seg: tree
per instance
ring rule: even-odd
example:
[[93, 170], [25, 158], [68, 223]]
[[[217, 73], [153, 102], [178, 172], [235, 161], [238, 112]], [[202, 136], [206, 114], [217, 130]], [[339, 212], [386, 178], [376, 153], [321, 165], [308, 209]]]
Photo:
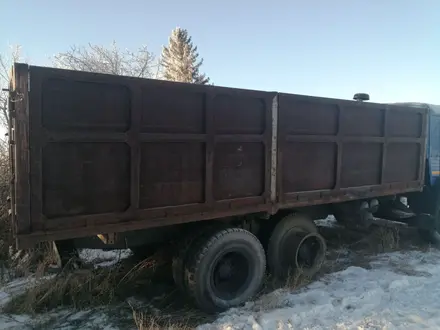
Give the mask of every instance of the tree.
[[[10, 248], [13, 244], [12, 229], [10, 218], [8, 212], [11, 206], [9, 202], [7, 202], [7, 197], [10, 193], [9, 187], [10, 187], [9, 155], [8, 151], [9, 145], [7, 140], [2, 136], [0, 136], [0, 272], [3, 267], [1, 264], [8, 260]], [[21, 46], [11, 46], [9, 52], [4, 54], [0, 54], [0, 125], [3, 131], [8, 128], [9, 122], [8, 95], [9, 95], [7, 91], [1, 91], [4, 89], [9, 89], [10, 77], [12, 66], [14, 62], [18, 62], [22, 60], [21, 55]]]
[[154, 63], [154, 55], [148, 50], [147, 46], [142, 46], [135, 52], [128, 50], [121, 50], [114, 41], [111, 46], [107, 47], [99, 45], [90, 44], [86, 47], [72, 46], [70, 50], [65, 52], [60, 53], [54, 56], [53, 63], [55, 67], [59, 68], [100, 73], [105, 73], [109, 74], [130, 76], [144, 78], [151, 78], [157, 75], [157, 67]]
[[9, 123], [8, 100], [8, 92], [1, 90], [9, 88], [10, 74], [13, 63], [21, 60], [21, 46], [16, 45], [10, 47], [10, 52], [7, 54], [0, 54], [0, 125], [4, 128], [8, 127]]
[[162, 76], [165, 80], [201, 84], [209, 84], [209, 78], [204, 74], [200, 72], [200, 68], [203, 63], [203, 59], [198, 59], [199, 55], [197, 51], [197, 47], [193, 45], [191, 37], [188, 35], [188, 31], [178, 27], [172, 31], [168, 46], [164, 46], [162, 53], [161, 64], [163, 71]]

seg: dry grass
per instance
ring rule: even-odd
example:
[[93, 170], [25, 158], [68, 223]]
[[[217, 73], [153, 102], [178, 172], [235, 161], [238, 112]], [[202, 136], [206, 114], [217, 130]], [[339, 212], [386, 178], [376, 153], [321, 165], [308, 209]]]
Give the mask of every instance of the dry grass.
[[127, 271], [126, 267], [122, 263], [108, 268], [86, 269], [70, 272], [64, 271], [52, 277], [44, 276], [47, 264], [41, 262], [35, 275], [36, 283], [29, 288], [22, 294], [15, 297], [4, 307], [4, 312], [9, 313], [24, 313], [33, 314], [50, 310], [63, 306], [68, 306], [77, 309], [84, 309], [90, 307], [107, 305], [122, 301], [127, 297], [127, 294], [136, 290], [137, 281], [141, 278], [143, 286], [145, 283], [145, 279], [151, 277], [151, 273], [157, 265], [157, 262], [149, 258], [139, 263]]
[[286, 288], [292, 289], [296, 290], [306, 286], [312, 282], [312, 278], [303, 274], [300, 270], [296, 272], [289, 272], [289, 274], [286, 279], [284, 286]]
[[400, 227], [394, 227], [372, 226], [368, 232], [355, 231], [345, 228], [323, 228], [325, 237], [328, 245], [337, 248], [344, 247], [349, 250], [362, 252], [364, 254], [374, 254], [393, 251], [397, 250], [401, 248], [401, 237], [402, 233]]
[[10, 276], [10, 258], [9, 260], [10, 252], [10, 248], [13, 244], [13, 239], [11, 221], [10, 222], [9, 211], [10, 206], [7, 200], [9, 194], [9, 185], [10, 177], [9, 164], [8, 145], [6, 141], [0, 138], [0, 283], [8, 280]]
[[399, 228], [379, 228], [376, 232], [378, 243], [382, 251], [386, 252], [387, 251], [392, 251], [396, 250], [400, 248], [400, 232]]
[[186, 330], [191, 330], [196, 328], [185, 322], [173, 322], [169, 320], [165, 319], [160, 319], [162, 318], [143, 314], [143, 313], [133, 310], [133, 318], [137, 329], [142, 330], [153, 330], [166, 329], [173, 330], [177, 329]]
[[375, 254], [380, 253], [395, 251], [400, 248], [400, 232], [399, 228], [391, 227], [373, 227], [371, 231], [362, 241], [358, 242], [367, 252]]
[[8, 149], [6, 141], [0, 138], [0, 261], [4, 265], [9, 259], [9, 247], [11, 246], [13, 241], [12, 236], [12, 231], [10, 219], [9, 214], [9, 209], [10, 207], [7, 201], [7, 197], [9, 196], [9, 183], [10, 179], [9, 162]]
[[166, 261], [160, 254], [151, 257], [134, 265], [127, 259], [111, 267], [92, 269], [85, 269], [73, 271], [64, 271], [56, 275], [47, 276], [46, 263], [41, 263], [34, 275], [36, 281], [27, 288], [25, 292], [16, 296], [6, 304], [1, 312], [7, 314], [30, 314], [38, 317], [38, 313], [46, 313], [59, 308], [66, 307], [78, 310], [102, 310], [103, 306], [115, 324], [121, 324], [123, 328], [134, 323], [138, 329], [194, 329], [197, 324], [207, 323], [207, 317], [199, 312], [185, 307], [179, 311], [173, 306], [166, 307], [170, 302], [162, 295], [159, 303], [163, 305], [158, 311], [157, 306], [150, 305], [150, 301], [145, 305], [140, 301], [134, 300], [139, 304], [136, 309], [131, 306], [129, 297], [135, 296], [147, 289], [156, 286], [150, 283], [156, 275], [160, 275], [161, 268]]
[[95, 274], [92, 272], [87, 271], [68, 274], [67, 276], [56, 276], [51, 279], [38, 278], [37, 283], [23, 293], [15, 297], [5, 306], [4, 311], [7, 313], [35, 313], [53, 309], [62, 306], [70, 305], [76, 308], [84, 308], [92, 305], [110, 303], [115, 295], [115, 277], [112, 273], [106, 274], [104, 272]]

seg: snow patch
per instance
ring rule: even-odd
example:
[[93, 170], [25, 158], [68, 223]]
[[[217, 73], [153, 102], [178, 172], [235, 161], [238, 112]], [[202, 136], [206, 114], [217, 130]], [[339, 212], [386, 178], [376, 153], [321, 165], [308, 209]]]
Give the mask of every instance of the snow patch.
[[338, 225], [336, 220], [334, 216], [333, 215], [329, 215], [327, 218], [323, 219], [315, 220], [315, 224], [318, 226], [323, 227], [328, 227], [332, 228], [337, 226]]
[[4, 286], [0, 287], [0, 309], [9, 302], [11, 298], [18, 295], [24, 293], [28, 289], [37, 285], [54, 277], [56, 275], [46, 275], [48, 276], [41, 277], [37, 279], [35, 276], [30, 276], [26, 278], [19, 278], [5, 284]]
[[382, 255], [371, 263], [372, 269], [368, 270], [360, 267], [350, 267], [337, 273], [331, 274], [301, 290], [294, 293], [284, 290], [278, 290], [240, 308], [229, 310], [213, 323], [200, 326], [198, 330], [222, 329], [345, 329], [440, 329], [440, 285], [440, 252], [436, 251], [426, 252], [412, 251], [406, 253], [402, 252]]
[[120, 261], [129, 257], [133, 254], [130, 249], [111, 250], [91, 249], [83, 249], [79, 251], [80, 258], [84, 260], [85, 262], [93, 264], [97, 267], [109, 267], [114, 265]]
[[1, 314], [0, 317], [0, 330], [22, 330], [32, 329], [34, 328], [30, 326], [31, 319], [29, 316], [15, 315], [7, 315]]

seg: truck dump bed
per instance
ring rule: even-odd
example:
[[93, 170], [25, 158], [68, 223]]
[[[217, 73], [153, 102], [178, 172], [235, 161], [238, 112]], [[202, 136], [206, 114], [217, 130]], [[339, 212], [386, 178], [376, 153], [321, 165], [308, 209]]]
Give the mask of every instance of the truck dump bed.
[[421, 190], [423, 185], [425, 161], [427, 113], [425, 109], [276, 93], [177, 83], [71, 71], [15, 64], [11, 85], [11, 100], [12, 214], [19, 247], [29, 246], [35, 242], [133, 230], [222, 217], [262, 212], [275, 213], [278, 209], [328, 203]]

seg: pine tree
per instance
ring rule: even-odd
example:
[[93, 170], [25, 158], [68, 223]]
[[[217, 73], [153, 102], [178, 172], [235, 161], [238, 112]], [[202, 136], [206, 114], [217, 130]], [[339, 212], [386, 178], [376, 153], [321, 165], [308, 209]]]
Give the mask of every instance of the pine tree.
[[200, 68], [203, 63], [203, 59], [198, 59], [199, 55], [197, 51], [197, 47], [193, 45], [191, 38], [186, 29], [182, 29], [178, 27], [172, 31], [168, 46], [164, 46], [162, 52], [161, 63], [163, 70], [162, 76], [165, 80], [201, 84], [206, 84], [209, 82], [209, 78], [204, 74], [200, 72]]

